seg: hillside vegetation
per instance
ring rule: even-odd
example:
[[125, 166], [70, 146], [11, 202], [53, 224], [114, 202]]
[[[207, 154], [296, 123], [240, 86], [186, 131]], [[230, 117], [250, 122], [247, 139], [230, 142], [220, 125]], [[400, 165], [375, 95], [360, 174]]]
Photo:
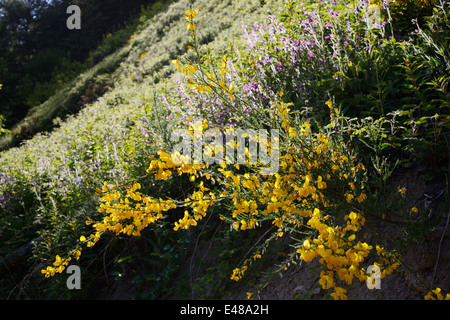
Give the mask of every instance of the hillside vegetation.
[[55, 0], [50, 2], [45, 0], [25, 1], [5, 0], [0, 5], [0, 22], [2, 51], [0, 53], [0, 76], [4, 90], [0, 93], [0, 126], [6, 129], [0, 139], [0, 150], [5, 150], [18, 145], [38, 132], [49, 131], [62, 119], [68, 115], [76, 113], [87, 104], [95, 100], [111, 88], [113, 81], [108, 78], [130, 50], [129, 38], [137, 30], [143, 27], [145, 21], [168, 6], [171, 1], [151, 1], [135, 0], [125, 3], [120, 0], [109, 1], [109, 5], [85, 0], [79, 0], [73, 3], [83, 8], [83, 28], [74, 30], [65, 27], [67, 16], [66, 11], [71, 2], [64, 0]]
[[[396, 270], [409, 268], [403, 262], [406, 251], [419, 245], [426, 235], [440, 225], [448, 226], [449, 198], [448, 188], [450, 99], [448, 89], [450, 75], [449, 44], [449, 1], [350, 1], [197, 1], [178, 0], [145, 22], [124, 45], [34, 110], [37, 116], [53, 126], [0, 154], [0, 297], [9, 299], [128, 298], [161, 299], [201, 299], [234, 297], [242, 291], [240, 298], [257, 298], [274, 274], [281, 273], [294, 265], [312, 263], [318, 276], [321, 298], [347, 299], [350, 284], [371, 280], [370, 266], [377, 266], [381, 278], [395, 277]], [[76, 113], [60, 120], [46, 105], [73, 106], [72, 92], [86, 86], [87, 80], [100, 75], [107, 78], [109, 88]], [[431, 281], [422, 281], [418, 290], [422, 298], [444, 298], [450, 284], [435, 278], [438, 262]], [[221, 141], [226, 133], [240, 128], [260, 133], [258, 141]], [[82, 290], [68, 290], [66, 269], [71, 263], [81, 267]], [[248, 159], [243, 162], [223, 163], [221, 154], [241, 147]], [[181, 154], [175, 152], [180, 131], [194, 142]], [[423, 200], [418, 198], [425, 190], [414, 190], [414, 184], [438, 186]], [[213, 140], [199, 140], [199, 133], [212, 134]], [[412, 171], [418, 175], [417, 181], [404, 181]], [[204, 161], [193, 161], [200, 153]], [[262, 130], [269, 132], [265, 141]], [[257, 153], [257, 161], [249, 161]]]

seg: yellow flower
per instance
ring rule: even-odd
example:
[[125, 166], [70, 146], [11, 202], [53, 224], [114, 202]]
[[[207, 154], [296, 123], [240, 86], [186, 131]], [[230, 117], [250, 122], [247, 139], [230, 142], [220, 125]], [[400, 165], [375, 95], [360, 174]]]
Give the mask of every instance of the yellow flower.
[[309, 239], [306, 239], [303, 243], [303, 249], [307, 250], [311, 248], [311, 247]]
[[199, 8], [195, 9], [197, 10], [192, 10], [190, 9], [186, 11], [185, 12], [185, 17], [188, 22], [190, 22], [196, 17], [197, 13], [199, 10]]
[[[220, 74], [223, 76], [221, 77], [225, 77], [226, 74], [229, 73], [229, 69], [225, 68], [221, 69]], [[226, 85], [224, 81], [223, 83], [223, 78], [220, 84], [221, 87], [225, 89], [224, 90], [226, 89]]]
[[333, 277], [329, 274], [331, 273], [325, 273], [323, 270], [320, 275], [320, 278], [319, 283], [322, 287], [324, 289], [328, 289], [334, 286], [335, 283]]
[[76, 250], [74, 254], [75, 257], [78, 261], [81, 255], [81, 251], [80, 250]]
[[58, 254], [56, 257], [55, 263], [54, 261], [53, 266], [58, 266], [60, 265], [62, 261], [60, 256]]
[[327, 187], [327, 186], [326, 182], [322, 181], [322, 176], [319, 176], [317, 182], [317, 187], [320, 189], [326, 189]]
[[[445, 298], [443, 296], [441, 293], [441, 288], [437, 288], [433, 290], [432, 290], [426, 295], [424, 299], [427, 300], [450, 300], [450, 294], [447, 294]], [[433, 295], [434, 293], [436, 296], [435, 298]]]
[[232, 280], [239, 281], [240, 279], [240, 275], [239, 277], [240, 271], [240, 269], [239, 268], [235, 268], [233, 271], [233, 273], [230, 278]]
[[407, 190], [406, 188], [399, 188], [398, 191], [401, 195], [403, 197], [404, 197]]
[[172, 60], [171, 63], [176, 65], [176, 68], [179, 70], [181, 70], [181, 63], [177, 60]]
[[303, 136], [308, 136], [309, 134], [310, 124], [309, 122], [305, 122], [302, 126], [301, 131], [303, 134]]
[[358, 197], [357, 199], [359, 203], [360, 203], [367, 199], [367, 195], [363, 193], [361, 193]]
[[338, 299], [345, 300], [347, 299], [347, 296], [345, 294], [347, 291], [344, 289], [340, 287], [336, 287], [334, 288], [335, 292], [330, 294], [335, 300], [340, 300]]
[[315, 251], [313, 250], [306, 250], [298, 249], [297, 252], [301, 254], [300, 259], [301, 259], [306, 262], [309, 262], [313, 260], [317, 255]]
[[193, 65], [184, 65], [182, 69], [183, 73], [187, 76], [190, 74], [192, 74], [196, 73], [197, 69], [198, 68]]
[[347, 194], [346, 197], [347, 202], [350, 203], [351, 201], [354, 197], [352, 194]]
[[289, 137], [291, 138], [296, 136], [297, 134], [296, 129], [292, 127], [289, 127], [288, 132], [289, 130]]

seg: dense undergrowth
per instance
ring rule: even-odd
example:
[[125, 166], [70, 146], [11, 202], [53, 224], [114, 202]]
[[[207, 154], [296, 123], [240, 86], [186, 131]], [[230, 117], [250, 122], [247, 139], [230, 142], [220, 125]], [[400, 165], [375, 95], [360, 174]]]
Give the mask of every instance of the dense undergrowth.
[[[405, 187], [391, 184], [391, 176], [415, 166], [425, 167], [424, 180], [448, 174], [450, 105], [448, 91], [450, 65], [448, 47], [450, 3], [443, 1], [372, 2], [361, 1], [285, 2], [282, 8], [277, 1], [177, 1], [130, 39], [127, 56], [115, 72], [115, 88], [47, 134], [39, 134], [19, 147], [2, 152], [0, 160], [1, 254], [5, 276], [0, 281], [2, 298], [110, 298], [123, 284], [135, 298], [220, 298], [231, 294], [236, 281], [246, 281], [254, 297], [267, 280], [262, 271], [280, 272], [291, 264], [318, 260], [321, 265], [319, 285], [335, 299], [346, 299], [346, 284], [369, 279], [368, 265], [379, 265], [382, 278], [401, 266], [403, 250], [441, 222], [441, 213], [412, 206]], [[82, 271], [82, 290], [67, 290], [65, 271], [68, 264], [78, 264]], [[193, 144], [181, 154], [172, 153], [178, 142], [176, 132], [184, 132]], [[223, 161], [223, 155], [242, 147], [249, 161]], [[241, 128], [251, 135], [248, 141], [221, 140], [229, 133]], [[21, 264], [8, 262], [32, 241]], [[375, 220], [391, 226], [380, 231], [370, 229]], [[251, 132], [259, 132], [259, 139], [252, 143]], [[202, 133], [211, 134], [212, 140], [201, 140]], [[423, 296], [435, 289], [424, 285]], [[271, 133], [264, 140], [261, 129]], [[367, 232], [376, 235], [366, 241]], [[256, 152], [260, 157], [250, 162]], [[448, 199], [441, 209], [448, 209]]]

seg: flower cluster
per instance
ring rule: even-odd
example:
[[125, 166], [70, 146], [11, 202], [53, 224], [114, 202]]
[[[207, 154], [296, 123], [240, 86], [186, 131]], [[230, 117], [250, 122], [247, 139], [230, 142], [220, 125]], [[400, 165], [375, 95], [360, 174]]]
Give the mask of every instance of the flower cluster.
[[196, 26], [194, 22], [195, 17], [196, 19], [197, 11], [198, 13], [199, 9], [194, 10], [190, 9], [185, 12], [185, 18], [188, 23], [189, 23], [187, 27], [185, 27], [189, 30], [191, 30], [193, 35], [195, 34], [195, 30], [194, 32]]
[[245, 272], [248, 268], [245, 264], [242, 268], [235, 268], [233, 271], [233, 273], [230, 278], [232, 280], [238, 281], [243, 277]]
[[425, 300], [450, 300], [450, 294], [446, 294], [446, 296], [444, 297], [441, 292], [441, 289], [439, 288], [435, 288], [437, 289], [432, 290], [425, 296]]
[[[100, 198], [101, 203], [98, 211], [107, 214], [101, 221], [95, 222], [90, 219], [86, 221], [86, 225], [92, 225], [94, 232], [87, 237], [83, 235], [79, 238], [80, 243], [86, 245], [86, 247], [93, 247], [101, 238], [102, 234], [108, 231], [117, 235], [122, 234], [137, 236], [141, 236], [141, 231], [146, 228], [149, 224], [153, 224], [163, 217], [163, 212], [167, 211], [177, 206], [170, 200], [155, 199], [149, 196], [145, 196], [138, 191], [142, 187], [138, 182], [128, 187], [124, 195], [117, 191], [115, 186], [110, 186], [105, 182], [102, 190], [98, 188], [96, 193]], [[71, 260], [72, 255], [78, 260], [81, 254], [82, 247], [80, 246], [70, 252], [67, 257], [63, 259], [57, 255], [53, 266], [49, 266], [41, 271], [46, 277], [53, 276], [57, 273], [61, 273]]]
[[67, 257], [63, 259], [58, 254], [55, 259], [55, 260], [51, 266], [47, 266], [46, 269], [42, 269], [41, 272], [47, 278], [53, 276], [57, 273], [62, 273], [68, 265], [72, 259], [73, 256], [77, 261], [80, 258], [81, 254], [81, 250], [79, 247], [78, 249], [72, 250]]
[[[100, 237], [100, 233], [107, 231], [111, 231], [117, 234], [124, 234], [136, 236], [140, 236], [142, 230], [150, 224], [154, 224], [155, 222], [163, 217], [163, 212], [167, 211], [177, 206], [170, 200], [155, 199], [149, 196], [146, 196], [137, 191], [141, 188], [140, 184], [136, 183], [126, 189], [126, 194], [122, 197], [121, 193], [115, 190], [115, 186], [109, 188], [105, 182], [104, 188], [96, 191], [104, 194], [100, 199], [101, 202], [99, 212], [105, 212], [109, 214], [100, 222], [92, 224], [97, 233], [90, 235], [91, 239], [86, 246], [91, 246], [97, 242]], [[88, 220], [87, 224], [92, 223]]]
[[[315, 257], [320, 257], [319, 261], [325, 268], [321, 273], [319, 282], [323, 289], [335, 288], [331, 296], [336, 299], [346, 299], [346, 291], [344, 288], [337, 286], [337, 278], [350, 285], [355, 277], [362, 282], [367, 280], [368, 276], [361, 264], [368, 256], [373, 247], [365, 242], [355, 242], [356, 234], [362, 227], [365, 221], [364, 217], [360, 214], [353, 212], [345, 216], [346, 227], [335, 226], [334, 228], [325, 223], [331, 217], [322, 215], [321, 210], [315, 209], [311, 218], [307, 224], [318, 230], [318, 236], [314, 239], [306, 239], [297, 251], [301, 256], [299, 257], [306, 262], [312, 261]], [[380, 257], [380, 261], [373, 264], [379, 267], [384, 267], [379, 278], [383, 278], [394, 271], [400, 264], [398, 259], [388, 258], [384, 249], [380, 246], [376, 246], [377, 255]]]

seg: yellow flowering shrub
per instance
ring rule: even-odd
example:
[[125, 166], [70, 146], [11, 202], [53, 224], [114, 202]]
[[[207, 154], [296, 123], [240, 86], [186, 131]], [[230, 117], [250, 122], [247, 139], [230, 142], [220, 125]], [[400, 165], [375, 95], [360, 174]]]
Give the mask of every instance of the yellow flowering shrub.
[[[73, 257], [79, 258], [84, 246], [93, 247], [105, 233], [139, 237], [146, 228], [167, 216], [183, 212], [182, 216], [174, 218], [173, 230], [181, 232], [199, 224], [219, 201], [223, 210], [215, 214], [237, 231], [254, 229], [264, 225], [272, 228], [265, 242], [255, 248], [251, 257], [246, 259], [231, 272], [230, 280], [240, 281], [251, 264], [261, 258], [270, 242], [286, 235], [302, 235], [302, 239], [296, 241], [292, 258], [307, 262], [317, 259], [322, 266], [319, 283], [324, 290], [332, 290], [331, 295], [334, 299], [347, 299], [345, 284], [350, 285], [354, 279], [364, 282], [370, 277], [365, 268], [369, 260], [381, 270], [381, 279], [390, 274], [401, 264], [398, 255], [378, 245], [361, 241], [359, 234], [365, 224], [364, 202], [367, 198], [364, 188], [367, 171], [336, 131], [320, 131], [310, 122], [295, 115], [290, 109], [290, 104], [282, 101], [283, 91], [276, 96], [268, 97], [267, 107], [258, 114], [260, 122], [266, 127], [280, 130], [278, 139], [270, 142], [258, 141], [260, 147], [275, 153], [274, 141], [279, 142], [279, 166], [273, 174], [263, 174], [265, 166], [262, 162], [239, 164], [222, 161], [212, 164], [194, 161], [191, 156], [160, 150], [157, 159], [152, 159], [146, 172], [164, 186], [165, 181], [184, 175], [191, 185], [191, 193], [182, 200], [168, 198], [164, 199], [141, 193], [142, 185], [138, 182], [123, 186], [110, 185], [106, 182], [96, 193], [100, 202], [98, 211], [104, 215], [100, 221], [87, 220], [86, 224], [91, 225], [93, 230], [89, 236], [81, 236], [79, 245], [64, 258], [57, 256], [54, 263], [41, 271], [47, 277], [61, 273]], [[231, 81], [229, 55], [224, 55], [215, 65], [208, 54], [202, 55], [196, 43], [195, 20], [198, 10], [189, 9], [184, 13], [199, 61], [184, 64], [177, 60], [171, 62], [185, 75], [192, 98], [214, 95], [231, 107], [241, 100], [235, 82]], [[191, 124], [188, 130], [192, 138], [199, 126], [205, 128], [228, 129], [223, 127], [217, 127], [213, 121], [205, 120], [199, 124]], [[336, 125], [336, 111], [331, 101], [327, 101], [331, 120]], [[224, 148], [239, 148], [239, 142], [230, 145], [225, 144]], [[244, 145], [245, 153], [248, 159], [252, 156], [248, 147]], [[253, 68], [251, 63], [246, 68]]]
[[[271, 175], [261, 175], [262, 164], [229, 165], [225, 163], [210, 165], [206, 163], [195, 164], [187, 159], [179, 164], [173, 161], [178, 154], [170, 154], [162, 150], [158, 152], [159, 158], [151, 161], [147, 172], [163, 182], [178, 175], [187, 175], [195, 188], [191, 195], [182, 201], [156, 198], [140, 193], [141, 186], [138, 182], [130, 185], [124, 194], [118, 191], [116, 186], [110, 186], [105, 182], [103, 189], [97, 189], [97, 194], [101, 203], [98, 210], [105, 215], [101, 221], [85, 221], [93, 227], [93, 233], [87, 237], [81, 235], [80, 244], [93, 247], [105, 232], [139, 237], [145, 228], [176, 208], [184, 208], [184, 214], [173, 226], [173, 230], [186, 230], [195, 225], [208, 214], [210, 208], [219, 201], [227, 205], [229, 211], [219, 214], [219, 218], [227, 222], [236, 230], [253, 229], [268, 221], [275, 227], [271, 238], [276, 239], [287, 233], [310, 231], [310, 236], [300, 244], [296, 252], [301, 260], [309, 262], [317, 257], [324, 268], [320, 275], [320, 283], [323, 289], [334, 289], [332, 296], [336, 299], [344, 299], [346, 291], [338, 285], [338, 279], [350, 285], [354, 278], [364, 282], [368, 276], [362, 266], [374, 246], [356, 240], [357, 233], [364, 226], [365, 220], [361, 213], [357, 213], [366, 197], [363, 191], [364, 184], [357, 176], [364, 176], [364, 166], [356, 162], [356, 158], [338, 144], [333, 143], [332, 137], [324, 133], [313, 133], [308, 121], [294, 127], [286, 104], [280, 102], [272, 109], [273, 119], [282, 123], [280, 139], [281, 145], [279, 172]], [[42, 271], [47, 277], [62, 272], [73, 255], [79, 258], [81, 247], [74, 250], [65, 260], [58, 256], [53, 264]], [[387, 255], [383, 249], [377, 246], [376, 251], [380, 259], [378, 265], [383, 267], [382, 277], [390, 273], [399, 265], [398, 261]], [[262, 256], [259, 247], [254, 255], [233, 271], [230, 279], [238, 281], [242, 277], [250, 264]], [[339, 226], [337, 222], [342, 210], [351, 210], [343, 216], [345, 224]], [[194, 132], [194, 126], [190, 126], [190, 133]], [[212, 180], [215, 184], [212, 190]], [[340, 196], [342, 201], [336, 201]]]

